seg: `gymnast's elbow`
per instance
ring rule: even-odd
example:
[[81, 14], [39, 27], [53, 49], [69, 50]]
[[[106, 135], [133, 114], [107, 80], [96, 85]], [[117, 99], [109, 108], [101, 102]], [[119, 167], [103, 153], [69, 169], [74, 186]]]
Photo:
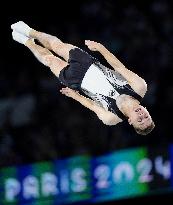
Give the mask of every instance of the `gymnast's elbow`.
[[121, 120], [117, 118], [117, 116], [112, 113], [105, 113], [107, 114], [103, 114], [97, 115], [98, 117], [103, 123], [104, 124], [108, 126], [112, 126], [118, 124]]
[[140, 96], [144, 97], [147, 91], [147, 82], [146, 84], [145, 80], [142, 80], [140, 84], [138, 86], [138, 90], [137, 94], [138, 92]]
[[118, 124], [118, 122], [111, 120], [107, 119], [105, 120], [105, 119], [100, 121], [104, 122], [102, 123], [108, 126], [113, 126], [117, 124]]
[[112, 124], [110, 121], [106, 120], [101, 120], [104, 125], [111, 126], [115, 125], [116, 124]]

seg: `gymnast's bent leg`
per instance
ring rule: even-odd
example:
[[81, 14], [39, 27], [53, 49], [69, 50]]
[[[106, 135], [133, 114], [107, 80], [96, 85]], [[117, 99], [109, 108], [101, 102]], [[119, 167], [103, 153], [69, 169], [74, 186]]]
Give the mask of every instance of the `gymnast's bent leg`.
[[36, 44], [35, 43], [33, 39], [26, 36], [22, 34], [15, 31], [13, 31], [12, 34], [13, 39], [18, 42], [25, 45], [25, 46], [29, 48], [29, 49], [34, 55], [38, 60], [46, 66], [48, 66], [53, 73], [58, 77], [59, 77], [60, 71], [69, 64], [65, 61], [52, 54], [48, 49]]

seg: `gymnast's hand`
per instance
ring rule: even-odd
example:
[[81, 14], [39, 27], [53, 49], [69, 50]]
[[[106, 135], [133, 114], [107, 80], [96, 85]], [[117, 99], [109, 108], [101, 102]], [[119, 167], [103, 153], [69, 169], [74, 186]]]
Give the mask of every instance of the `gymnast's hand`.
[[65, 95], [74, 99], [76, 99], [79, 95], [78, 91], [76, 91], [67, 87], [63, 88], [59, 91], [64, 95]]
[[88, 40], [85, 40], [85, 45], [87, 45], [90, 50], [95, 51], [100, 51], [104, 46], [101, 44], [97, 42]]

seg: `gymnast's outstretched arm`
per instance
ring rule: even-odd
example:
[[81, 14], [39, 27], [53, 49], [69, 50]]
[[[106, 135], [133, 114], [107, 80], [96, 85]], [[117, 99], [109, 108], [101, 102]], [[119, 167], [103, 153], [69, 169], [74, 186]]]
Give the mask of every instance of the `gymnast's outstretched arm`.
[[100, 43], [98, 43], [94, 41], [86, 40], [85, 43], [88, 47], [89, 49], [93, 51], [97, 51], [101, 53], [106, 60], [114, 69], [116, 71], [122, 75], [128, 82], [131, 86], [139, 95], [143, 97], [145, 94], [147, 90], [147, 85], [144, 79], [139, 76], [135, 73], [128, 69], [118, 60], [116, 56], [111, 53], [107, 48]]
[[63, 94], [74, 99], [75, 100], [79, 102], [84, 106], [94, 112], [97, 116], [104, 124], [109, 125], [115, 125], [120, 122], [122, 121], [118, 116], [110, 112], [105, 110], [104, 108], [100, 106], [92, 100], [81, 95], [77, 92], [67, 87], [65, 88], [63, 88], [59, 91]]

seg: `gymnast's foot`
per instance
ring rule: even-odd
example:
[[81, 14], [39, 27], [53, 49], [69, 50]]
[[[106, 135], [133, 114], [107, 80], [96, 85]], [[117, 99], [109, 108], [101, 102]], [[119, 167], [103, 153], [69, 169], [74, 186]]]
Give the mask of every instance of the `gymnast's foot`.
[[18, 32], [13, 30], [12, 35], [13, 40], [14, 40], [22, 44], [26, 45], [27, 41], [31, 39], [30, 38]]
[[26, 36], [29, 37], [29, 34], [32, 29], [33, 28], [30, 28], [27, 24], [22, 21], [18, 21], [18, 22], [11, 25], [11, 29], [13, 29], [13, 30]]

